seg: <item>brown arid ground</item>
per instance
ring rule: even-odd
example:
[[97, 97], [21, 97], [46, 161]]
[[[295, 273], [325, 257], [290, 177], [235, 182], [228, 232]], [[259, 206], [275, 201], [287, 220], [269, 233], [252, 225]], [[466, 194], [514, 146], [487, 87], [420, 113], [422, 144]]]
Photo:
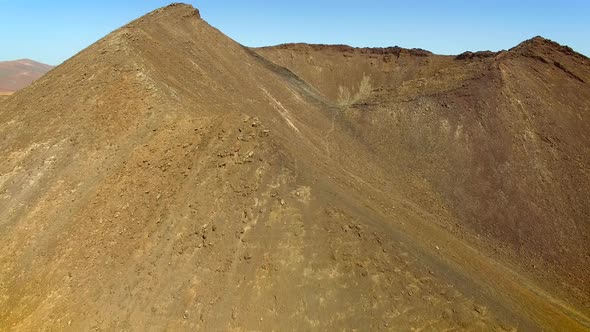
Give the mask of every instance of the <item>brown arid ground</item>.
[[523, 268], [541, 279], [553, 278], [560, 289], [574, 301], [590, 309], [590, 208], [586, 205], [590, 200], [590, 141], [587, 135], [590, 123], [586, 118], [590, 107], [590, 60], [572, 50], [537, 36], [506, 52], [467, 52], [457, 57], [437, 56], [419, 50], [383, 49], [356, 49], [340, 46], [308, 45], [285, 45], [257, 50], [260, 54], [289, 69], [323, 93], [327, 98], [341, 106], [342, 117], [350, 130], [372, 150], [381, 166], [412, 201], [436, 215], [435, 222], [459, 236], [470, 233], [465, 239], [488, 247], [497, 254], [522, 263]]
[[4, 92], [0, 92], [0, 102], [1, 104], [4, 100], [8, 99], [9, 96], [13, 94], [14, 93]]
[[355, 49], [344, 46], [290, 45], [259, 49], [244, 48], [207, 24], [192, 6], [176, 4], [155, 11], [111, 33], [26, 88], [0, 101], [0, 206], [0, 330], [197, 330], [210, 331], [291, 330], [525, 330], [586, 330], [590, 329], [589, 160], [590, 62], [585, 57], [543, 38], [535, 38], [503, 53], [466, 53], [458, 57], [438, 56], [422, 50], [389, 49]]
[[4, 100], [8, 99], [8, 97], [12, 94], [1, 94], [0, 92], [0, 102], [1, 104]]
[[27, 86], [53, 68], [52, 66], [27, 59], [22, 59], [20, 60], [0, 62], [0, 96], [10, 94]]

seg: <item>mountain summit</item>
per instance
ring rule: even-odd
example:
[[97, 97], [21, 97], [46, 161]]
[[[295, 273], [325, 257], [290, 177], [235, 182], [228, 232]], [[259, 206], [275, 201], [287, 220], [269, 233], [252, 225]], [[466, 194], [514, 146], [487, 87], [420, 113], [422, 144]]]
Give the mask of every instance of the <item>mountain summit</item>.
[[[294, 45], [256, 49], [243, 47], [206, 23], [192, 6], [176, 3], [143, 16], [105, 37], [0, 104], [0, 189], [0, 327], [18, 330], [58, 329], [73, 330], [270, 330], [557, 329], [582, 330], [588, 326], [588, 206], [588, 131], [589, 69], [575, 56], [547, 54], [547, 63], [526, 56], [501, 54], [463, 59], [398, 48], [380, 50]], [[584, 81], [575, 79], [554, 62]]]

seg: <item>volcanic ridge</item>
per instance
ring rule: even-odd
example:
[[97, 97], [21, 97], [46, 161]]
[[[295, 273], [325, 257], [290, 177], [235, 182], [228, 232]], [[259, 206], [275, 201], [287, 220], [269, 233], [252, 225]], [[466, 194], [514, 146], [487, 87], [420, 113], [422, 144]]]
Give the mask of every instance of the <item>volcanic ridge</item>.
[[536, 37], [504, 52], [466, 52], [457, 56], [441, 56], [421, 49], [385, 48], [355, 48], [343, 45], [288, 44], [261, 48], [243, 47], [206, 23], [191, 5], [173, 4], [148, 14], [116, 30], [13, 95], [0, 100], [0, 200], [0, 330], [295, 330], [589, 330], [590, 320], [590, 59], [543, 37]]

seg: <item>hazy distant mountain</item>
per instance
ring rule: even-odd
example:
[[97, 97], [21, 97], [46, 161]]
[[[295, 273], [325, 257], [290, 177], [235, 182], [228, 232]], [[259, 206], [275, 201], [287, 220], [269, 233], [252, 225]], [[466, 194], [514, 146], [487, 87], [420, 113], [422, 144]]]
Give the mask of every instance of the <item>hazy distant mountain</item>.
[[7, 92], [14, 92], [19, 90], [30, 84], [54, 67], [28, 59], [22, 59], [13, 61], [0, 62], [0, 93]]

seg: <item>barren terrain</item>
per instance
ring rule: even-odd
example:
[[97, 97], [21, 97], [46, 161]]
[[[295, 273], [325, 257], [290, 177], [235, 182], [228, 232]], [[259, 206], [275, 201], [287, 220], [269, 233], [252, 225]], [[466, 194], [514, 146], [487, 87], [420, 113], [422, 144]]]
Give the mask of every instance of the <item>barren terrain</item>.
[[588, 176], [590, 147], [586, 133], [590, 128], [584, 117], [590, 106], [590, 60], [572, 50], [537, 36], [506, 52], [466, 53], [456, 57], [440, 56], [408, 50], [355, 49], [320, 45], [288, 45], [259, 49], [259, 53], [294, 72], [341, 106], [347, 124], [373, 151], [382, 165], [420, 206], [451, 218], [436, 218], [442, 226], [459, 234], [469, 232], [502, 256], [511, 256], [539, 275], [552, 278], [582, 303], [587, 302], [590, 291], [590, 231], [589, 222], [590, 180]]
[[589, 164], [590, 62], [585, 56], [540, 37], [501, 53], [465, 53], [458, 57], [440, 56], [419, 49], [356, 49], [345, 46], [292, 44], [260, 49], [245, 48], [206, 23], [192, 6], [176, 4], [155, 11], [111, 33], [18, 93], [0, 100], [0, 168], [0, 330], [298, 330], [589, 330], [590, 324]]
[[0, 62], [0, 96], [8, 95], [27, 86], [54, 67], [27, 59], [20, 59], [22, 60]]

